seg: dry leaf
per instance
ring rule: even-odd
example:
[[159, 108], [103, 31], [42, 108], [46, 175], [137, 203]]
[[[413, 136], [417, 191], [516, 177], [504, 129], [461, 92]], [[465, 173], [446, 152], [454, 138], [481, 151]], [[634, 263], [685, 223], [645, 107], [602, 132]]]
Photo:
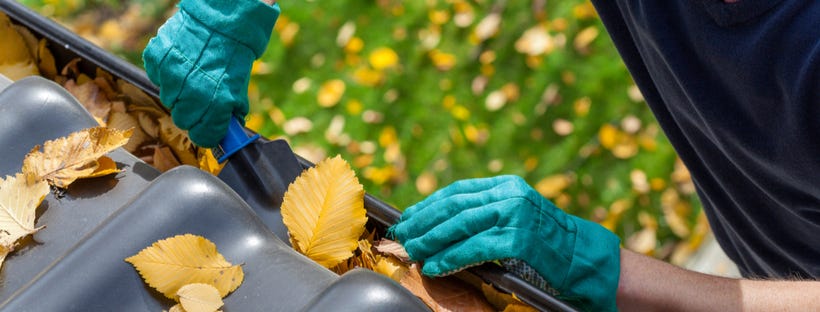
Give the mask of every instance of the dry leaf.
[[133, 129], [133, 133], [127, 144], [123, 146], [128, 152], [133, 153], [138, 150], [138, 148], [151, 138], [143, 132], [137, 119], [130, 114], [112, 111], [109, 116], [107, 126], [114, 129], [124, 130]]
[[214, 312], [224, 305], [222, 298], [218, 290], [209, 284], [197, 283], [182, 286], [177, 292], [178, 300], [184, 311], [191, 312]]
[[399, 283], [403, 277], [407, 274], [409, 267], [394, 257], [385, 257], [379, 256], [376, 266], [373, 270], [378, 273], [382, 274], [389, 277]]
[[174, 299], [182, 286], [194, 283], [207, 283], [214, 286], [222, 297], [233, 291], [242, 283], [244, 276], [241, 266], [229, 263], [217, 250], [214, 244], [203, 237], [190, 234], [184, 234], [158, 241], [131, 257], [124, 260], [135, 266], [147, 284], [156, 289], [167, 297]]
[[184, 131], [175, 126], [170, 116], [164, 116], [158, 120], [160, 125], [160, 137], [161, 141], [168, 145], [183, 165], [184, 164], [197, 167], [199, 163], [196, 157], [196, 150], [192, 142], [189, 138], [186, 131]]
[[486, 299], [499, 311], [519, 311], [536, 312], [537, 310], [522, 302], [513, 295], [506, 293], [500, 291], [490, 284], [481, 282], [481, 289]]
[[175, 305], [171, 307], [168, 311], [169, 312], [186, 312], [182, 306], [182, 305], [178, 303], [178, 304]]
[[162, 146], [154, 149], [153, 160], [153, 166], [161, 172], [165, 172], [174, 168], [181, 165], [180, 163], [173, 154], [173, 153], [168, 146]]
[[19, 173], [14, 176], [7, 176], [5, 180], [0, 179], [0, 265], [8, 253], [12, 251], [17, 241], [21, 238], [34, 233], [40, 229], [35, 227], [35, 221], [36, 209], [47, 195], [49, 191], [49, 186], [45, 181], [37, 179], [31, 175]]
[[410, 259], [409, 255], [403, 246], [398, 242], [382, 238], [376, 246], [376, 248], [379, 252], [396, 257], [397, 258], [405, 263], [410, 263]]
[[198, 154], [199, 168], [204, 171], [210, 173], [215, 176], [218, 176], [225, 164], [220, 164], [210, 149], [204, 148], [198, 148], [197, 153]]
[[105, 97], [104, 93], [100, 92], [100, 88], [95, 83], [87, 83], [78, 85], [74, 80], [69, 80], [62, 86], [68, 91], [90, 112], [93, 117], [106, 121], [111, 110], [112, 106], [111, 102]]
[[319, 162], [315, 168], [306, 169], [290, 186], [284, 196], [281, 211], [283, 220], [290, 233], [292, 247], [323, 266], [330, 268], [351, 256], [357, 247], [357, 240], [362, 235], [367, 218], [363, 203], [364, 190], [348, 164], [339, 156]]
[[95, 172], [101, 164], [97, 160], [105, 154], [127, 143], [128, 139], [131, 135], [131, 130], [123, 131], [101, 127], [95, 127], [73, 133], [68, 136], [54, 140], [45, 142], [42, 153], [38, 145], [24, 158], [23, 172], [31, 173], [40, 179], [46, 179], [51, 185], [61, 188], [65, 188], [77, 179], [87, 177]]
[[41, 74], [45, 77], [53, 80], [57, 75], [57, 71], [55, 58], [51, 52], [47, 47], [47, 43], [46, 39], [41, 39], [38, 45], [37, 55], [38, 63], [38, 68]]
[[400, 284], [406, 288], [418, 297], [434, 311], [495, 311], [482, 295], [465, 283], [453, 277], [441, 277], [433, 279], [421, 275], [421, 270], [418, 264], [413, 264], [405, 276], [401, 279]]
[[18, 80], [27, 76], [38, 75], [39, 73], [32, 53], [29, 49], [25, 39], [20, 35], [6, 15], [0, 12], [0, 36], [3, 42], [3, 47], [0, 51], [0, 73], [12, 80]]
[[97, 164], [96, 168], [92, 173], [82, 178], [92, 178], [106, 176], [111, 174], [115, 174], [121, 172], [117, 167], [116, 163], [110, 158], [106, 156], [102, 156], [97, 160]]

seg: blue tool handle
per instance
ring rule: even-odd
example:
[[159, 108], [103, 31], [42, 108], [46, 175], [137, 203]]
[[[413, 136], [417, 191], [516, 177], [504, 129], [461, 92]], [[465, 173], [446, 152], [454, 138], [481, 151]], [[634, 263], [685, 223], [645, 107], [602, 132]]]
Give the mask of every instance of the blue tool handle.
[[228, 129], [226, 136], [222, 139], [217, 147], [212, 150], [219, 163], [223, 163], [232, 155], [251, 143], [260, 138], [260, 134], [256, 134], [250, 137], [246, 134], [241, 122], [236, 117], [232, 117]]

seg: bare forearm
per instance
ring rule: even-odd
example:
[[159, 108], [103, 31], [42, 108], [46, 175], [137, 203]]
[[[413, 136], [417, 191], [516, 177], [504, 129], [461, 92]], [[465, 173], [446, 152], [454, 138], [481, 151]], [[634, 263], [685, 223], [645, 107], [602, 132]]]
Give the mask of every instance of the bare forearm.
[[272, 5], [276, 3], [276, 0], [260, 0], [263, 2], [269, 5]]
[[617, 297], [617, 303], [620, 310], [625, 311], [747, 311], [804, 311], [820, 306], [820, 281], [758, 281], [723, 278], [685, 270], [651, 258], [628, 251], [621, 250], [621, 272]]

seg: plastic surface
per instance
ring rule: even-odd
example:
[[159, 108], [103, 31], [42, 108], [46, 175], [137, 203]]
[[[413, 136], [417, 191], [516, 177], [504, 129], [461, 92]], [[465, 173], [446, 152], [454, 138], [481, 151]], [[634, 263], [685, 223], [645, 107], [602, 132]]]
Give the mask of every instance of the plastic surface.
[[[293, 153], [285, 141], [270, 141], [263, 138], [251, 144], [229, 160], [219, 177], [223, 181], [252, 208], [255, 214], [267, 228], [286, 243], [288, 239], [278, 210], [286, 187], [311, 163]], [[8, 14], [14, 22], [29, 28], [35, 35], [47, 38], [50, 42], [49, 47], [55, 55], [58, 68], [75, 57], [81, 57], [80, 70], [93, 76], [97, 66], [120, 78], [132, 83], [156, 98], [159, 90], [148, 80], [143, 71], [91, 44], [53, 22], [42, 17], [13, 1], [0, 0], [0, 9]], [[17, 147], [11, 142], [24, 141], [40, 145], [43, 140], [65, 135], [83, 127], [71, 123], [89, 116], [61, 108], [40, 111], [43, 116], [33, 116], [39, 109], [31, 108], [29, 117], [10, 115], [0, 111], [0, 142], [6, 149], [17, 148], [18, 164], [10, 164], [5, 151], [0, 158], [0, 170], [17, 172], [23, 155], [32, 147]], [[96, 187], [80, 188], [85, 182], [78, 182], [70, 188], [68, 195], [85, 193], [72, 199], [71, 209], [51, 208], [60, 206], [65, 199], [56, 202], [50, 194], [45, 205], [49, 208], [41, 218], [58, 211], [65, 212], [66, 223], [77, 222], [71, 215], [94, 204], [90, 201], [100, 197], [100, 205], [123, 205], [133, 200], [138, 200], [137, 196], [157, 173], [151, 168], [133, 158], [130, 154], [118, 151], [113, 154], [115, 160], [131, 170], [113, 180], [103, 178], [87, 182], [117, 184], [108, 191], [100, 191]], [[560, 311], [575, 311], [571, 307], [496, 266], [482, 264], [467, 271], [507, 292], [513, 292], [524, 301], [541, 310]], [[368, 211], [369, 225], [382, 232], [400, 216], [400, 212], [384, 202], [370, 195], [365, 195], [365, 207]], [[18, 264], [11, 264], [31, 252], [38, 253], [40, 248], [52, 245], [52, 237], [28, 251], [17, 251], [8, 258], [3, 270], [3, 278], [16, 278], [9, 275]], [[54, 251], [52, 266], [46, 275], [61, 276], [56, 272], [62, 251], [71, 250], [73, 244], [66, 242], [59, 251]], [[55, 280], [51, 283], [63, 283], [61, 288], [83, 288], [85, 284], [81, 281]], [[26, 288], [27, 298], [33, 300], [43, 289], [32, 285]], [[12, 285], [1, 282], [0, 294], [22, 287], [23, 283]], [[22, 123], [16, 128], [6, 128], [8, 123], [14, 123], [18, 119], [32, 118], [37, 122]], [[81, 233], [71, 237], [79, 238], [93, 230], [91, 219]], [[277, 281], [283, 284], [303, 283], [303, 279]], [[142, 184], [125, 184], [133, 178], [142, 178]], [[83, 257], [73, 252], [64, 258], [77, 257], [77, 264]], [[216, 242], [222, 252], [233, 261], [221, 244]], [[275, 304], [271, 304], [264, 310], [278, 310]], [[45, 274], [35, 284], [44, 285]], [[368, 300], [367, 296], [355, 298], [356, 302]], [[48, 287], [48, 291], [58, 291], [57, 285]], [[406, 300], [418, 300], [406, 292]], [[95, 253], [83, 256], [89, 258], [99, 256]], [[226, 311], [237, 311], [228, 304]], [[40, 128], [32, 128], [32, 124], [45, 125]], [[14, 303], [25, 302], [21, 296]], [[101, 310], [123, 310], [107, 307]], [[113, 191], [123, 193], [113, 197]], [[50, 224], [47, 230], [57, 230]], [[98, 242], [93, 246], [108, 246]], [[78, 289], [65, 291], [81, 293]], [[0, 311], [11, 310], [4, 306]], [[198, 222], [193, 218], [187, 222]], [[113, 236], [126, 240], [132, 239]], [[0, 297], [4, 301], [8, 296]]]

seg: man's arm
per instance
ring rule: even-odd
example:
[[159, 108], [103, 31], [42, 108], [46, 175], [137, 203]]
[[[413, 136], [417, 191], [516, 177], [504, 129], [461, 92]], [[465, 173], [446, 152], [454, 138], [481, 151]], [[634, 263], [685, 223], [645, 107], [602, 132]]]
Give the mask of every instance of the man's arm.
[[772, 281], [733, 279], [713, 276], [685, 270], [664, 262], [621, 249], [621, 271], [617, 296], [618, 309], [625, 311], [674, 311], [678, 310], [695, 311], [806, 311], [820, 308], [820, 281]]
[[272, 5], [276, 3], [276, 0], [261, 0], [265, 3], [269, 5]]

